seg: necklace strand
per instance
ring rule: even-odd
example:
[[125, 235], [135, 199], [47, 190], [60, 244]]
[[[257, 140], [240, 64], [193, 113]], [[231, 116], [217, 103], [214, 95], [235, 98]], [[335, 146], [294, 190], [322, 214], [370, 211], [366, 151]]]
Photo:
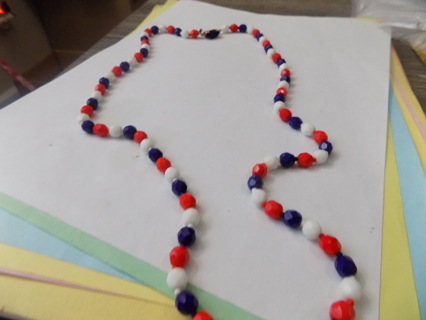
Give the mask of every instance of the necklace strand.
[[355, 278], [357, 267], [350, 257], [342, 254], [340, 242], [334, 237], [322, 234], [322, 228], [317, 222], [310, 220], [304, 220], [299, 212], [295, 210], [284, 210], [281, 204], [273, 200], [268, 200], [266, 192], [262, 189], [263, 185], [263, 180], [269, 172], [281, 167], [288, 168], [295, 166], [305, 168], [323, 163], [327, 160], [333, 149], [326, 133], [315, 129], [312, 124], [304, 122], [298, 117], [293, 116], [291, 111], [286, 108], [286, 97], [291, 81], [291, 74], [285, 61], [260, 31], [243, 24], [239, 25], [234, 24], [217, 29], [204, 31], [195, 29], [189, 32], [180, 28], [161, 25], [145, 29], [141, 38], [141, 49], [129, 59], [112, 68], [110, 72], [100, 79], [87, 103], [81, 108], [78, 120], [84, 132], [102, 137], [125, 138], [133, 140], [139, 144], [141, 149], [148, 153], [149, 158], [154, 162], [158, 170], [164, 174], [167, 180], [171, 182], [173, 193], [179, 197], [179, 202], [184, 211], [182, 218], [183, 226], [177, 234], [179, 245], [171, 250], [169, 257], [172, 269], [167, 276], [167, 284], [176, 296], [175, 302], [177, 310], [185, 315], [191, 315], [193, 320], [214, 320], [206, 311], [198, 311], [198, 300], [186, 287], [189, 280], [184, 268], [189, 260], [189, 248], [196, 242], [195, 228], [200, 220], [200, 214], [196, 208], [196, 198], [188, 191], [187, 184], [180, 178], [177, 170], [158, 148], [154, 148], [153, 143], [144, 131], [138, 131], [135, 127], [130, 125], [123, 128], [117, 125], [107, 126], [103, 124], [95, 124], [90, 120], [111, 83], [147, 58], [150, 50], [150, 38], [159, 33], [172, 34], [186, 39], [197, 38], [216, 39], [220, 34], [233, 33], [245, 33], [250, 34], [260, 43], [268, 57], [278, 66], [280, 73], [280, 79], [274, 98], [273, 108], [283, 122], [288, 123], [294, 130], [299, 130], [305, 135], [314, 139], [319, 148], [311, 154], [307, 153], [300, 153], [297, 157], [286, 151], [279, 156], [267, 156], [262, 163], [256, 164], [247, 183], [251, 193], [251, 198], [256, 205], [262, 208], [266, 215], [273, 219], [282, 220], [285, 225], [291, 229], [301, 230], [304, 236], [310, 240], [318, 242], [322, 250], [329, 256], [335, 258], [334, 263], [336, 271], [343, 279], [339, 286], [339, 293], [342, 300], [333, 303], [330, 308], [329, 315], [332, 320], [355, 320], [354, 301], [361, 297], [361, 286]]

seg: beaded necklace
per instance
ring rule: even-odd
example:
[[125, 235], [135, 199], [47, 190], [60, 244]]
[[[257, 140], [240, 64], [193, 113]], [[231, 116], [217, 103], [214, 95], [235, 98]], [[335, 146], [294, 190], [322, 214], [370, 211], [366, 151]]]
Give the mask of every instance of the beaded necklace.
[[284, 210], [281, 204], [273, 200], [269, 200], [263, 188], [263, 179], [267, 174], [281, 166], [286, 169], [296, 165], [303, 168], [324, 163], [331, 153], [333, 148], [326, 133], [315, 129], [312, 124], [304, 122], [298, 117], [293, 116], [290, 110], [286, 108], [286, 97], [291, 81], [291, 74], [285, 61], [260, 31], [249, 26], [232, 24], [219, 29], [204, 31], [193, 30], [189, 32], [180, 28], [161, 25], [145, 29], [141, 38], [141, 49], [129, 59], [112, 68], [110, 72], [100, 79], [87, 103], [81, 108], [78, 120], [83, 130], [88, 133], [103, 137], [119, 138], [123, 136], [140, 144], [140, 148], [146, 152], [159, 171], [164, 173], [166, 179], [171, 182], [171, 188], [174, 194], [179, 197], [179, 202], [184, 211], [182, 218], [183, 226], [177, 234], [179, 245], [172, 249], [169, 255], [172, 270], [168, 273], [166, 282], [176, 297], [175, 302], [177, 310], [185, 315], [191, 315], [193, 320], [214, 320], [206, 311], [198, 311], [198, 300], [186, 287], [189, 280], [184, 268], [189, 260], [189, 249], [196, 241], [195, 228], [200, 220], [200, 215], [196, 207], [196, 199], [187, 189], [187, 184], [180, 178], [177, 170], [158, 148], [154, 147], [152, 142], [144, 131], [140, 131], [130, 125], [123, 128], [117, 125], [107, 126], [103, 124], [95, 124], [90, 120], [111, 83], [147, 58], [150, 50], [150, 38], [159, 33], [172, 34], [186, 39], [197, 38], [216, 39], [220, 34], [233, 33], [249, 33], [260, 43], [268, 57], [278, 66], [280, 73], [280, 78], [274, 99], [273, 108], [283, 122], [288, 123], [294, 130], [299, 130], [305, 135], [313, 138], [320, 148], [311, 154], [307, 153], [300, 153], [297, 157], [286, 151], [279, 156], [267, 156], [262, 163], [257, 164], [253, 167], [251, 175], [247, 182], [253, 202], [262, 209], [270, 218], [280, 220], [289, 228], [301, 230], [304, 236], [310, 240], [317, 241], [322, 250], [329, 256], [335, 258], [334, 264], [337, 272], [343, 279], [339, 286], [339, 293], [342, 299], [332, 304], [330, 308], [329, 315], [332, 320], [355, 320], [354, 301], [359, 299], [361, 295], [361, 286], [355, 278], [357, 268], [352, 259], [341, 252], [341, 245], [336, 238], [322, 233], [322, 228], [317, 222], [310, 220], [304, 220], [299, 212], [295, 210]]

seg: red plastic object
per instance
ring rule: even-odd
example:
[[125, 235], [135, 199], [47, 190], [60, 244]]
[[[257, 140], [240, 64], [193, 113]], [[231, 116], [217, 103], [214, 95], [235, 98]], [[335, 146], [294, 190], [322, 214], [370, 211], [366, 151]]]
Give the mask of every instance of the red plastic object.
[[185, 210], [191, 208], [195, 208], [196, 206], [196, 200], [192, 195], [188, 193], [185, 193], [180, 196], [179, 200], [181, 207]]
[[82, 107], [80, 111], [81, 113], [85, 113], [86, 114], [90, 117], [92, 117], [94, 111], [93, 107], [89, 105], [86, 105]]
[[106, 87], [102, 84], [99, 84], [95, 86], [95, 91], [97, 91], [101, 92], [102, 95], [104, 95], [106, 91]]
[[199, 311], [192, 319], [193, 320], [214, 320], [213, 317], [210, 316], [207, 312], [203, 311]]
[[290, 76], [291, 74], [290, 70], [286, 69], [283, 69], [280, 74], [282, 76], [286, 75]]
[[269, 44], [270, 44], [270, 41], [268, 40], [266, 40], [262, 42], [262, 46], [264, 47]]
[[150, 44], [149, 40], [145, 39], [143, 40], [142, 40], [141, 44], [148, 44], [149, 45]]
[[280, 58], [281, 60], [281, 55], [278, 53], [274, 53], [271, 57], [274, 63], [277, 63]]
[[189, 33], [189, 36], [192, 38], [197, 38], [199, 34], [199, 31], [198, 31], [194, 29]]
[[103, 124], [96, 124], [93, 129], [93, 133], [101, 137], [104, 137], [108, 135], [109, 129]]
[[137, 143], [141, 143], [143, 140], [147, 138], [147, 134], [145, 132], [141, 131], [136, 131], [134, 135], [134, 139]]
[[264, 178], [266, 176], [267, 172], [267, 167], [265, 163], [260, 163], [262, 164], [257, 164], [253, 167], [252, 172], [252, 174], [256, 175], [262, 178]]
[[279, 219], [283, 211], [283, 206], [277, 202], [270, 200], [272, 201], [267, 201], [264, 206], [264, 212], [270, 217], [274, 219]]
[[152, 35], [152, 30], [148, 28], [143, 31], [149, 34], [149, 37], [153, 36]]
[[341, 250], [341, 245], [339, 241], [334, 237], [327, 235], [320, 235], [320, 237], [319, 244], [321, 248], [327, 255], [332, 257], [337, 255]]
[[234, 24], [233, 24], [229, 26], [229, 29], [233, 32], [237, 32], [238, 30], [238, 25]]
[[254, 29], [252, 32], [253, 37], [255, 37], [261, 32], [257, 29]]
[[122, 73], [122, 69], [118, 66], [114, 66], [111, 71], [116, 77], [120, 77]]
[[156, 161], [156, 166], [159, 171], [164, 173], [171, 165], [170, 161], [167, 158], [161, 157]]
[[287, 96], [288, 91], [287, 90], [286, 88], [282, 87], [281, 87], [276, 90], [276, 94], [284, 94], [282, 95]]
[[138, 63], [139, 61], [139, 63], [142, 62], [144, 57], [143, 57], [142, 53], [138, 52], [134, 54], [134, 56]]
[[315, 161], [315, 158], [311, 155], [308, 153], [301, 153], [300, 155], [299, 153], [297, 160], [299, 167], [306, 168], [310, 167]]
[[168, 33], [170, 34], [174, 34], [175, 28], [174, 27], [170, 25], [171, 26], [167, 26], [167, 28], [166, 28]]
[[291, 111], [288, 109], [280, 109], [279, 112], [279, 117], [280, 117], [282, 121], [287, 122], [288, 122], [288, 120], [292, 115]]
[[313, 139], [317, 142], [315, 143], [320, 144], [325, 141], [328, 140], [328, 137], [326, 133], [322, 131], [315, 131], [313, 134]]
[[176, 267], [181, 267], [181, 268], [185, 267], [185, 266], [189, 260], [189, 253], [186, 247], [182, 246], [178, 246], [174, 248], [170, 252], [169, 256], [170, 262], [174, 269]]
[[332, 304], [332, 305], [329, 312], [330, 318], [333, 320], [354, 320], [356, 315], [355, 311], [353, 307], [354, 305], [354, 301], [350, 299], [349, 299], [345, 301], [338, 301]]

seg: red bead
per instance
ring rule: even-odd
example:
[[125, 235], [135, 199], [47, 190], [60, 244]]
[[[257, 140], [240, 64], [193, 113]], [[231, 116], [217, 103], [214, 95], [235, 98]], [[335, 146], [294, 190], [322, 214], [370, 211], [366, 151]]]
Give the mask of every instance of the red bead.
[[97, 91], [101, 92], [102, 95], [104, 95], [106, 90], [106, 88], [103, 84], [99, 84], [95, 86], [95, 91]]
[[120, 67], [116, 66], [114, 66], [111, 71], [116, 77], [120, 77], [122, 73], [122, 69]]
[[229, 26], [229, 29], [233, 32], [237, 32], [238, 30], [238, 25], [234, 24], [233, 24]]
[[299, 153], [297, 160], [299, 167], [306, 168], [310, 167], [315, 161], [315, 158], [311, 155], [308, 153], [301, 153], [300, 155]]
[[281, 87], [276, 90], [276, 94], [284, 94], [282, 95], [287, 96], [287, 92], [288, 93], [286, 88], [282, 87]]
[[213, 317], [210, 316], [207, 312], [203, 311], [199, 311], [192, 319], [193, 320], [214, 320]]
[[169, 253], [170, 262], [173, 267], [174, 268], [178, 267], [182, 268], [186, 265], [189, 260], [189, 253], [186, 247], [182, 246], [177, 246], [171, 250], [170, 255]]
[[257, 164], [253, 167], [252, 172], [252, 174], [256, 175], [262, 178], [264, 178], [266, 176], [267, 172], [267, 167], [265, 163], [260, 163], [262, 164]]
[[93, 133], [101, 137], [104, 137], [108, 135], [109, 129], [103, 124], [96, 124], [93, 129]]
[[287, 122], [288, 122], [288, 120], [292, 115], [291, 111], [288, 109], [280, 109], [279, 112], [279, 117], [280, 117], [282, 121]]
[[328, 140], [328, 137], [326, 133], [322, 131], [315, 131], [313, 134], [313, 139], [318, 143], [316, 144], [320, 144], [325, 141]]
[[282, 76], [286, 75], [290, 76], [291, 75], [290, 70], [286, 69], [283, 69], [280, 74]]
[[189, 36], [192, 38], [197, 38], [199, 34], [199, 31], [198, 31], [194, 29], [189, 33]]
[[156, 164], [157, 168], [159, 171], [164, 173], [171, 165], [170, 161], [167, 159], [163, 157], [159, 157], [161, 158], [157, 159]]
[[272, 201], [267, 201], [264, 207], [264, 210], [266, 214], [270, 217], [274, 219], [279, 219], [283, 211], [283, 206], [277, 202], [270, 200]]
[[353, 307], [354, 305], [354, 301], [350, 299], [349, 299], [345, 301], [338, 301], [332, 304], [330, 308], [329, 314], [331, 319], [334, 320], [354, 320], [355, 318], [355, 311]]
[[280, 58], [281, 60], [281, 55], [279, 53], [275, 53], [272, 55], [272, 59], [274, 63], [277, 63]]
[[337, 239], [331, 236], [327, 235], [320, 235], [320, 239], [319, 244], [322, 249], [327, 255], [332, 257], [334, 256], [341, 251], [341, 245]]
[[136, 131], [134, 135], [134, 138], [133, 138], [137, 143], [141, 143], [143, 140], [147, 138], [147, 134], [145, 132], [141, 131]]
[[148, 28], [143, 31], [147, 33], [148, 33], [149, 37], [153, 36], [152, 35], [152, 33], [151, 29]]
[[181, 207], [185, 210], [191, 208], [195, 208], [196, 206], [196, 200], [192, 195], [188, 193], [185, 193], [180, 196], [179, 200]]
[[174, 34], [175, 28], [172, 26], [167, 26], [167, 28], [166, 29], [169, 34]]
[[252, 35], [255, 37], [261, 32], [257, 29], [255, 29], [252, 31]]
[[142, 53], [138, 52], [134, 54], [134, 56], [137, 61], [138, 63], [139, 61], [139, 63], [143, 61], [143, 57], [144, 58]]
[[93, 107], [89, 105], [86, 105], [82, 107], [80, 111], [81, 113], [85, 113], [86, 114], [90, 117], [92, 117], [94, 111]]
[[148, 44], [149, 45], [150, 44], [149, 40], [145, 39], [143, 40], [142, 40], [141, 44]]
[[262, 46], [264, 47], [269, 44], [270, 44], [270, 41], [268, 40], [266, 40], [262, 42]]

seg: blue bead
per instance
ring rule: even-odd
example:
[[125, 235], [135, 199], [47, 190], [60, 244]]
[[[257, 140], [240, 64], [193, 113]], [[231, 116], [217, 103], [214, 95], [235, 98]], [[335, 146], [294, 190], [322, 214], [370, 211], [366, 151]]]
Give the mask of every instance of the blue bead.
[[284, 95], [280, 93], [281, 94], [276, 94], [274, 98], [274, 103], [278, 101], [286, 102], [284, 101], [286, 100]]
[[355, 264], [351, 258], [347, 256], [345, 256], [341, 253], [338, 253], [334, 264], [337, 272], [341, 277], [346, 277], [354, 275], [357, 273], [357, 268]]
[[258, 33], [256, 36], [256, 38], [259, 42], [259, 39], [264, 35], [261, 33]]
[[289, 210], [285, 211], [282, 217], [284, 224], [291, 228], [295, 228], [294, 229], [299, 227], [302, 221], [302, 217], [300, 213], [294, 210]]
[[110, 82], [108, 78], [103, 77], [99, 79], [99, 83], [104, 85], [106, 89], [107, 88], [108, 88], [110, 84]]
[[245, 33], [247, 30], [247, 26], [245, 24], [241, 24], [239, 27], [239, 31], [243, 33]]
[[220, 31], [216, 30], [212, 30], [208, 31], [205, 35], [205, 39], [206, 38], [211, 40], [216, 38], [220, 35]]
[[126, 138], [131, 139], [135, 138], [134, 137], [135, 132], [136, 134], [137, 129], [133, 126], [127, 126], [123, 128], [123, 134]]
[[252, 175], [249, 179], [247, 183], [248, 187], [250, 190], [254, 188], [256, 188], [261, 189], [263, 186], [263, 182], [262, 178], [256, 175]]
[[86, 132], [90, 134], [94, 133], [93, 132], [94, 123], [92, 121], [88, 120], [83, 122], [82, 121], [81, 127], [82, 125], [82, 129]]
[[93, 98], [89, 98], [86, 103], [88, 105], [92, 106], [94, 110], [97, 110], [98, 104], [99, 104], [97, 99]]
[[176, 35], [180, 37], [181, 35], [181, 33], [182, 29], [180, 28], [175, 28], [174, 33]]
[[119, 66], [120, 66], [121, 69], [125, 72], [129, 71], [130, 67], [130, 64], [127, 62], [121, 62]]
[[269, 49], [273, 48], [271, 44], [267, 44], [264, 48], [264, 49], [266, 53]]
[[152, 162], [153, 160], [154, 164], [159, 158], [163, 157], [163, 154], [159, 149], [155, 148], [150, 148], [148, 152], [148, 155]]
[[198, 306], [198, 301], [197, 299], [191, 292], [187, 291], [181, 291], [176, 297], [175, 301], [175, 305], [179, 312], [185, 315], [193, 315], [197, 312]]
[[319, 149], [322, 150], [324, 150], [328, 152], [328, 154], [332, 154], [331, 153], [333, 149], [332, 145], [329, 141], [325, 141], [323, 142], [319, 145]]
[[189, 227], [183, 227], [178, 233], [178, 241], [182, 246], [189, 247], [195, 243], [196, 239], [196, 235], [194, 229], [193, 229]]
[[300, 129], [302, 123], [303, 123], [301, 119], [298, 117], [290, 117], [288, 120], [289, 125], [294, 129]]
[[172, 190], [175, 195], [179, 196], [187, 192], [187, 186], [185, 182], [181, 180], [177, 179], [172, 182]]
[[141, 48], [140, 51], [141, 54], [146, 58], [148, 55], [148, 50], [145, 48]]
[[286, 75], [282, 76], [281, 75], [280, 81], [285, 81], [289, 83], [291, 83], [291, 79], [290, 76]]
[[282, 58], [278, 60], [277, 63], [278, 66], [283, 65], [281, 64], [286, 63], [285, 59]]
[[282, 167], [287, 168], [292, 167], [296, 161], [297, 159], [295, 156], [290, 153], [285, 152], [280, 155], [280, 162]]
[[152, 25], [151, 30], [153, 34], [157, 34], [159, 32], [159, 28], [157, 26], [153, 26]]
[[140, 41], [147, 40], [149, 41], [149, 38], [146, 36], [142, 36], [140, 39]]

